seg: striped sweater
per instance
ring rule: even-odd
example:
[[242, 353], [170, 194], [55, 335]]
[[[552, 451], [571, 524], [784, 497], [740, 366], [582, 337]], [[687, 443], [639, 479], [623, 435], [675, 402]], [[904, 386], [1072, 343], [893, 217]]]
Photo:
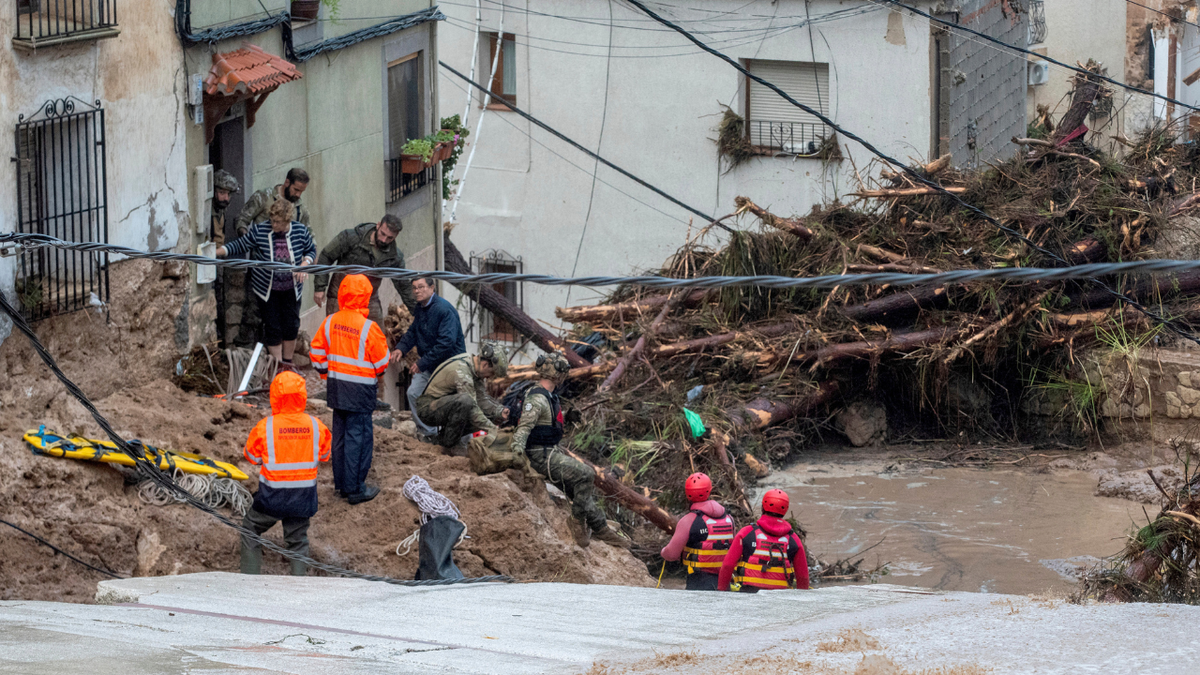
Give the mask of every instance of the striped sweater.
[[[232, 257], [249, 253], [252, 260], [273, 261], [272, 228], [269, 222], [264, 221], [251, 226], [246, 234], [225, 245], [226, 255]], [[292, 221], [287, 233], [288, 247], [291, 264], [296, 265], [313, 262], [318, 254], [310, 229], [300, 222]], [[269, 299], [273, 271], [255, 268], [250, 270], [251, 287], [255, 294], [265, 301]], [[295, 290], [297, 301], [302, 297], [303, 283], [295, 283]]]

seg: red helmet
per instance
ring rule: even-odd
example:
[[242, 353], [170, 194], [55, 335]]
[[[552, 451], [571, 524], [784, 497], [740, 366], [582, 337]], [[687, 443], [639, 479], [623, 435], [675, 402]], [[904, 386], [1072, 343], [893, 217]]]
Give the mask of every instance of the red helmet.
[[786, 514], [789, 508], [790, 501], [787, 493], [779, 489], [773, 489], [766, 492], [762, 501], [762, 512], [782, 517]]
[[685, 480], [685, 494], [690, 502], [699, 502], [708, 500], [710, 496], [712, 487], [711, 479], [705, 473], [694, 473]]

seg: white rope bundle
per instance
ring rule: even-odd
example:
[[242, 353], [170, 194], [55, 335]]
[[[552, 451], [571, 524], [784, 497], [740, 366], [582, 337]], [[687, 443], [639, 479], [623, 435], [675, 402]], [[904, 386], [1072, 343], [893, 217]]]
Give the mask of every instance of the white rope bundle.
[[[247, 512], [254, 498], [240, 482], [226, 477], [218, 477], [213, 474], [187, 474], [176, 468], [172, 476], [175, 483], [209, 507], [216, 508], [228, 505], [234, 514], [241, 516]], [[156, 506], [165, 506], [172, 503], [181, 503], [185, 500], [161, 485], [147, 479], [138, 485], [138, 496], [145, 503]]]
[[[406, 498], [414, 502], [421, 512], [421, 524], [423, 525], [433, 518], [440, 516], [449, 516], [461, 521], [461, 514], [453, 502], [443, 495], [433, 490], [426, 480], [417, 475], [413, 475], [403, 486], [402, 493]], [[412, 546], [419, 543], [420, 530], [417, 529], [397, 545], [396, 552], [399, 556], [407, 555], [410, 551]], [[466, 526], [464, 522], [464, 530], [456, 545], [460, 544], [466, 537]], [[405, 548], [402, 553], [401, 547]]]

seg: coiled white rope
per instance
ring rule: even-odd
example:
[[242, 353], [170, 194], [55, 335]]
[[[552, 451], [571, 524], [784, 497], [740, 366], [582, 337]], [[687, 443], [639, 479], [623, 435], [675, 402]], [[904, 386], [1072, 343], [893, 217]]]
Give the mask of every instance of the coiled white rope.
[[[243, 516], [252, 504], [253, 498], [249, 491], [238, 481], [225, 477], [218, 477], [212, 474], [187, 474], [176, 468], [172, 475], [173, 481], [198, 500], [211, 508], [218, 508], [228, 505], [235, 515]], [[138, 485], [138, 496], [145, 503], [156, 506], [164, 506], [174, 503], [180, 503], [187, 501], [155, 481], [145, 480]]]
[[[433, 518], [440, 516], [449, 516], [461, 521], [461, 514], [453, 502], [443, 495], [433, 490], [426, 480], [417, 475], [413, 475], [403, 486], [402, 493], [406, 498], [414, 502], [421, 512], [421, 524], [423, 525]], [[397, 556], [404, 556], [408, 554], [413, 546], [419, 543], [420, 535], [419, 528], [397, 545], [396, 552]], [[458, 546], [467, 536], [467, 525], [463, 523], [465, 529], [454, 546]]]

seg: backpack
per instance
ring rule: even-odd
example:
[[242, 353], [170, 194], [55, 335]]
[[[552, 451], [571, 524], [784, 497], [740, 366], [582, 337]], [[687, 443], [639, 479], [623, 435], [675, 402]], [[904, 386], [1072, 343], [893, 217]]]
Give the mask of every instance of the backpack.
[[521, 413], [523, 409], [526, 392], [538, 385], [536, 380], [526, 380], [513, 383], [506, 391], [501, 400], [501, 405], [508, 410], [508, 418], [499, 426], [503, 428], [514, 427], [519, 423]]

